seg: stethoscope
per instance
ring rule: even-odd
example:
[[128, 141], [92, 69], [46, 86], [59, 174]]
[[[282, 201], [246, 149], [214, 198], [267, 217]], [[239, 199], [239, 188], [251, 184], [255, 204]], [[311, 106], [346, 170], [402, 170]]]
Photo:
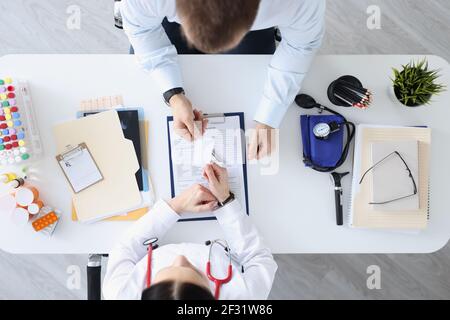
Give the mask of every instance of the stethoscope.
[[[231, 281], [233, 272], [232, 267], [232, 257], [230, 248], [228, 245], [227, 241], [218, 239], [213, 241], [206, 241], [204, 245], [210, 246], [209, 250], [208, 259], [206, 266], [206, 275], [210, 281], [214, 282], [215, 287], [215, 291], [214, 296], [217, 301], [220, 295], [220, 290], [223, 285]], [[227, 274], [226, 278], [218, 279], [212, 275], [211, 261], [212, 251], [214, 245], [218, 245], [222, 247], [226, 253], [228, 257], [229, 262], [228, 263]], [[152, 260], [153, 250], [158, 248], [157, 242], [159, 238], [151, 238], [145, 241], [143, 245], [148, 247], [147, 262], [146, 284], [146, 288], [149, 288], [151, 285], [152, 263], [151, 265]]]

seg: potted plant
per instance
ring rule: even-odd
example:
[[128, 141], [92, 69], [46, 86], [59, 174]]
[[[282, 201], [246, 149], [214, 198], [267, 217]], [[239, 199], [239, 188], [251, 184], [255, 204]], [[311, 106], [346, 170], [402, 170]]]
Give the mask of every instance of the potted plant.
[[398, 70], [393, 67], [394, 77], [392, 80], [393, 84], [393, 92], [396, 99], [405, 106], [410, 107], [415, 107], [429, 104], [433, 95], [437, 95], [445, 90], [445, 86], [436, 82], [440, 75], [438, 74], [439, 70], [429, 70], [427, 59], [416, 62], [412, 61], [406, 65], [402, 66], [403, 70]]

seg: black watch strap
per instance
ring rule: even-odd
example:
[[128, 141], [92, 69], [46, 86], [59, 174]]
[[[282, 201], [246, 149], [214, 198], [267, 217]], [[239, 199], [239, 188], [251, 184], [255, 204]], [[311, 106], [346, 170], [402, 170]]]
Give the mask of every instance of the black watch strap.
[[169, 106], [170, 106], [169, 101], [170, 103], [170, 99], [175, 95], [180, 94], [185, 94], [185, 92], [183, 88], [179, 87], [178, 88], [174, 88], [167, 91], [163, 94], [163, 96], [165, 103]]
[[231, 191], [230, 194], [228, 198], [224, 201], [222, 202], [218, 202], [218, 205], [220, 208], [223, 207], [228, 204], [235, 200], [235, 196]]

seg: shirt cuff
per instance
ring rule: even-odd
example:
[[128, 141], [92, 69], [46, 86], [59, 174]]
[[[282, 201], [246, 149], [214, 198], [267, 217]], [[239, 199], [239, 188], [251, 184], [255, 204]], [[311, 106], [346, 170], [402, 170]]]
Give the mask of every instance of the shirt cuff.
[[172, 89], [176, 88], [183, 87], [183, 83], [180, 69], [178, 65], [174, 64], [172, 65], [168, 65], [161, 67], [156, 68], [151, 72], [151, 76], [158, 85], [162, 94]]
[[259, 106], [253, 119], [258, 122], [269, 126], [273, 128], [279, 128], [286, 112], [288, 107], [281, 105], [277, 104], [270, 100], [264, 95], [261, 99]]
[[169, 230], [181, 217], [163, 200], [159, 200], [148, 213], [143, 216], [135, 225], [130, 232], [130, 234], [134, 234], [141, 238], [144, 238], [150, 236], [159, 236], [163, 234]]
[[242, 218], [244, 214], [240, 203], [238, 200], [234, 200], [234, 201], [215, 211], [215, 215], [220, 224], [228, 224], [233, 222]]

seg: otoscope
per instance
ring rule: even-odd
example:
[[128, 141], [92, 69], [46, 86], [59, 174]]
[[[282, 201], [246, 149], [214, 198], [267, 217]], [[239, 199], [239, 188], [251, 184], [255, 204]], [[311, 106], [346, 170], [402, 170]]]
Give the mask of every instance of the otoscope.
[[343, 208], [341, 199], [342, 197], [343, 191], [341, 181], [343, 177], [347, 176], [350, 172], [341, 173], [333, 172], [331, 174], [334, 184], [335, 188], [335, 196], [336, 216], [337, 225], [342, 227], [343, 223]]

